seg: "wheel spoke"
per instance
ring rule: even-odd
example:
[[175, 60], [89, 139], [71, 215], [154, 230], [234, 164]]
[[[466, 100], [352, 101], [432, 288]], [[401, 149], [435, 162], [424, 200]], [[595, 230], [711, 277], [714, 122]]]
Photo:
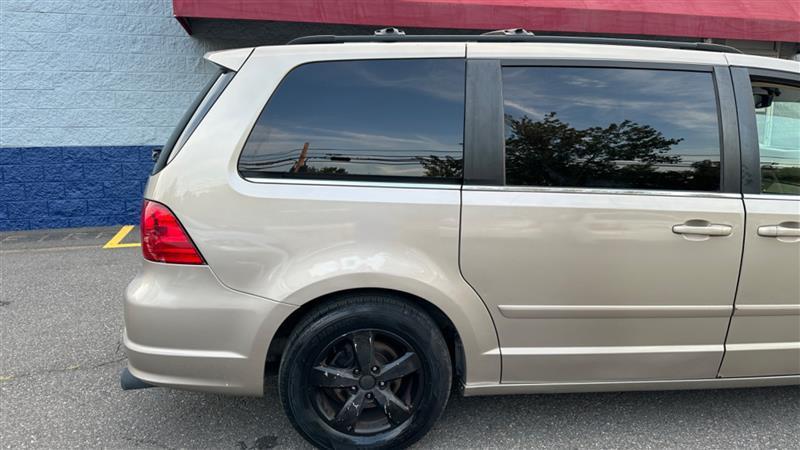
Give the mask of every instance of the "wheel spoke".
[[379, 375], [376, 377], [378, 381], [388, 381], [404, 377], [417, 371], [420, 367], [420, 361], [415, 352], [408, 352], [397, 359], [384, 365]]
[[323, 366], [316, 366], [313, 370], [311, 382], [316, 386], [330, 388], [342, 388], [356, 386], [358, 382], [357, 377], [352, 373], [352, 369], [348, 369]]
[[374, 391], [375, 399], [382, 408], [388, 420], [394, 425], [398, 425], [406, 421], [411, 415], [411, 408], [408, 406], [401, 400], [389, 389], [376, 389]]
[[351, 337], [360, 370], [364, 373], [368, 373], [374, 363], [373, 350], [373, 334], [369, 331], [362, 331], [354, 334]]
[[343, 431], [352, 431], [363, 409], [365, 401], [365, 391], [359, 391], [348, 398], [348, 399], [334, 418], [332, 425], [336, 428]]

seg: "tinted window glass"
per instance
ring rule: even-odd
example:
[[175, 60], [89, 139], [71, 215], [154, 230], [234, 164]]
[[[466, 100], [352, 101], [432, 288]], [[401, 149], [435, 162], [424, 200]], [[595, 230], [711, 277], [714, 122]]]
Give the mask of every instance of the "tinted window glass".
[[426, 181], [455, 181], [462, 177], [462, 156], [465, 67], [464, 60], [432, 59], [428, 60], [379, 60], [312, 63], [296, 68], [284, 79], [261, 114], [244, 148], [239, 163], [239, 170], [245, 176], [273, 176], [315, 178], [373, 178], [402, 177], [403, 182], [413, 178]]
[[508, 67], [503, 69], [506, 151], [506, 183], [510, 185], [716, 191], [720, 190], [720, 144], [715, 87], [710, 73], [635, 69], [552, 67]]
[[773, 194], [787, 194], [800, 195], [800, 88], [768, 83], [754, 82], [753, 87], [759, 142], [762, 192]]
[[179, 121], [165, 144], [162, 148], [153, 169], [153, 174], [157, 173], [165, 167], [168, 163], [174, 157], [173, 152], [177, 154], [188, 139], [224, 90], [235, 74], [234, 72], [226, 72], [218, 71], [201, 91]]

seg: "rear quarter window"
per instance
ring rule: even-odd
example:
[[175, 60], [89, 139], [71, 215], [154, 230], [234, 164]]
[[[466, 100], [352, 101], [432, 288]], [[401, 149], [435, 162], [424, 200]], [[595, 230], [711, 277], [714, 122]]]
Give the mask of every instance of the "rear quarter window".
[[343, 179], [395, 181], [454, 182], [461, 181], [463, 169], [463, 143], [465, 63], [459, 59], [410, 59], [406, 60], [371, 60], [310, 63], [297, 67], [288, 74], [275, 91], [260, 115], [242, 151], [238, 164], [239, 173], [245, 177], [271, 177], [313, 179]]
[[157, 173], [162, 169], [174, 158], [225, 89], [236, 73], [220, 70], [214, 75], [200, 92], [181, 118], [161, 150], [152, 172], [153, 174]]

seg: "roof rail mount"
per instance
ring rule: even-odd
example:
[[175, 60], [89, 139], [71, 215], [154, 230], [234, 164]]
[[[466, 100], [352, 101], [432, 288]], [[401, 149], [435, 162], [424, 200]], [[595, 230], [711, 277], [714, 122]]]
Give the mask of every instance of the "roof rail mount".
[[379, 29], [374, 31], [374, 36], [404, 36], [407, 34], [403, 31], [395, 27], [389, 27], [387, 28]]
[[484, 36], [498, 35], [507, 36], [522, 35], [531, 36], [535, 36], [535, 34], [523, 28], [514, 28], [510, 29], [504, 29], [491, 31], [480, 34]]

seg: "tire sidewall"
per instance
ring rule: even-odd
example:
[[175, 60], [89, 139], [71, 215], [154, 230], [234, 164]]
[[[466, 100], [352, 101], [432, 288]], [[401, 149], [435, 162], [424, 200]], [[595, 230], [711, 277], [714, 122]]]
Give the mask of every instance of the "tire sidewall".
[[[389, 304], [372, 304], [366, 303], [348, 306], [330, 312], [310, 323], [289, 341], [280, 369], [280, 393], [287, 413], [295, 426], [305, 437], [318, 446], [328, 448], [396, 448], [410, 445], [428, 431], [444, 409], [450, 389], [451, 375], [450, 356], [441, 334], [433, 321], [420, 311], [406, 307], [399, 308]], [[424, 383], [418, 388], [423, 389], [410, 421], [397, 428], [369, 436], [354, 436], [339, 432], [325, 423], [312, 403], [312, 388], [308, 381], [318, 356], [331, 342], [348, 333], [363, 329], [390, 332], [404, 339], [419, 356]]]

